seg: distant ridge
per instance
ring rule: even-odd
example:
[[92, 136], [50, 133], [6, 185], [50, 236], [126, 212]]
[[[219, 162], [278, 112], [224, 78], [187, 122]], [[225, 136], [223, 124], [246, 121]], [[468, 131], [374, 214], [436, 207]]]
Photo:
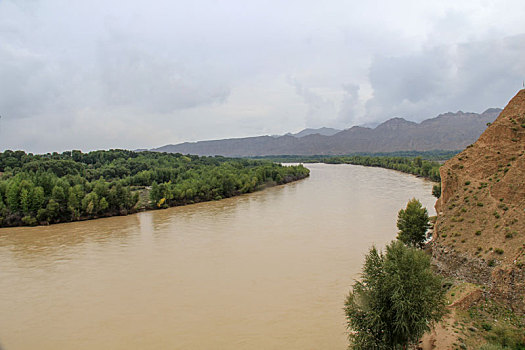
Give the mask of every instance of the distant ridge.
[[[213, 156], [218, 155], [234, 157], [251, 156], [282, 155], [337, 155], [364, 152], [374, 153], [379, 152], [409, 151], [452, 150], [462, 149], [476, 140], [486, 128], [488, 123], [493, 122], [502, 110], [497, 108], [491, 108], [480, 114], [459, 112], [455, 113], [446, 113], [419, 123], [408, 121], [402, 118], [392, 118], [374, 128], [356, 126], [342, 131], [328, 128], [312, 129], [306, 129], [296, 134], [287, 134], [283, 136], [263, 136], [193, 142], [187, 142], [175, 145], [167, 145], [151, 150], [153, 151]], [[336, 132], [331, 135], [326, 133]]]
[[291, 136], [298, 137], [302, 137], [310, 135], [318, 134], [326, 136], [331, 136], [337, 133], [342, 131], [342, 130], [331, 128], [324, 127], [316, 129], [307, 128], [295, 134], [290, 134]]

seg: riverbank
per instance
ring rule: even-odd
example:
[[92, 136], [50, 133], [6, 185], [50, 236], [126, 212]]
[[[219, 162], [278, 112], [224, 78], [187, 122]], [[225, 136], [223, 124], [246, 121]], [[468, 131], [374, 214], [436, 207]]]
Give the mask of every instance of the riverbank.
[[282, 163], [313, 163], [336, 164], [346, 164], [359, 165], [373, 167], [379, 167], [398, 171], [414, 175], [436, 182], [440, 182], [440, 176], [439, 169], [444, 161], [458, 153], [455, 151], [430, 151], [428, 152], [398, 152], [390, 154], [351, 155], [345, 156], [276, 156], [258, 157], [253, 159], [262, 159]]

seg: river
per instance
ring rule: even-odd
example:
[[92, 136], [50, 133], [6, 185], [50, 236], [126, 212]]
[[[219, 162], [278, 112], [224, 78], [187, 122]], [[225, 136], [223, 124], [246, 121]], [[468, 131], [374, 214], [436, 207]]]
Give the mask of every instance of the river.
[[346, 349], [347, 343], [343, 302], [350, 287], [359, 275], [364, 256], [372, 244], [381, 247], [396, 237], [396, 213], [414, 196], [435, 215], [431, 193], [432, 182], [390, 170], [349, 165], [307, 164], [312, 176], [301, 181], [234, 198], [119, 217], [41, 227], [0, 229], [0, 343], [4, 350], [35, 349]]

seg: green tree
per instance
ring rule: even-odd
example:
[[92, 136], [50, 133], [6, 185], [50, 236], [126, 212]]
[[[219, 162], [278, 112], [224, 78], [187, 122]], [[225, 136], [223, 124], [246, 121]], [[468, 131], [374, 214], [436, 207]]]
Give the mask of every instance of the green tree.
[[413, 198], [407, 204], [406, 209], [401, 209], [398, 214], [397, 226], [399, 230], [397, 238], [405, 244], [415, 247], [422, 247], [426, 237], [426, 231], [430, 228], [428, 212], [417, 199]]
[[162, 198], [162, 194], [161, 193], [158, 185], [156, 181], [155, 180], [152, 184], [149, 194], [150, 199], [151, 201], [151, 205], [154, 206], [156, 205], [158, 201]]
[[66, 202], [66, 199], [63, 187], [57, 185], [53, 187], [52, 192], [51, 198], [58, 204], [62, 207], [64, 207]]
[[99, 202], [99, 206], [98, 211], [102, 214], [107, 210], [109, 206], [107, 201], [105, 197], [102, 197]]
[[0, 194], [0, 227], [2, 226], [4, 219], [7, 213], [7, 209], [2, 199], [2, 197]]
[[45, 197], [44, 190], [42, 187], [38, 186], [34, 188], [33, 193], [31, 204], [32, 208], [31, 209], [33, 213], [37, 213], [40, 208], [42, 208], [45, 201]]
[[442, 286], [442, 278], [431, 271], [430, 266], [430, 258], [422, 251], [405, 245], [399, 241], [395, 241], [386, 247], [386, 253], [378, 252], [375, 247], [371, 248], [365, 259], [361, 281], [357, 281], [346, 299], [345, 312], [347, 318], [351, 348], [356, 349], [404, 349], [408, 346], [417, 342], [425, 332], [429, 331], [433, 324], [441, 319], [445, 312], [445, 292]]
[[27, 189], [26, 188], [22, 188], [20, 192], [20, 208], [23, 213], [27, 215], [30, 211], [31, 203], [30, 199], [30, 195]]
[[97, 194], [94, 191], [89, 193], [83, 198], [82, 203], [82, 207], [84, 212], [88, 215], [92, 215], [96, 214], [99, 209], [99, 198]]
[[58, 203], [53, 199], [50, 199], [46, 207], [45, 212], [41, 212], [39, 209], [39, 213], [36, 215], [41, 218], [45, 218], [49, 221], [47, 222], [52, 222], [56, 220], [59, 214], [60, 207]]
[[80, 217], [82, 209], [82, 201], [85, 195], [82, 185], [78, 184], [69, 188], [68, 199], [68, 208], [71, 213], [73, 218], [77, 218]]
[[15, 180], [11, 181], [8, 186], [6, 196], [6, 203], [12, 213], [13, 211], [13, 213], [18, 211], [20, 207], [19, 202], [19, 193], [20, 191], [19, 182]]

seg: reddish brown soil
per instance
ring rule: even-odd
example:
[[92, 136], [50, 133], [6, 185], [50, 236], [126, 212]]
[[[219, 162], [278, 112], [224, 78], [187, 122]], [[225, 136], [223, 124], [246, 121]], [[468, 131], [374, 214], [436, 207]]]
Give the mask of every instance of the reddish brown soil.
[[[442, 181], [442, 194], [436, 205], [438, 214], [434, 234], [434, 251], [446, 252], [439, 255], [434, 254], [434, 258], [445, 272], [475, 283], [484, 284], [494, 297], [506, 302], [518, 311], [525, 312], [525, 273], [524, 269], [525, 261], [525, 90], [521, 90], [509, 103], [496, 120], [487, 129], [475, 143], [456, 156], [445, 163], [440, 170]], [[465, 266], [473, 266], [472, 269], [458, 269], [458, 258], [464, 259]]]

